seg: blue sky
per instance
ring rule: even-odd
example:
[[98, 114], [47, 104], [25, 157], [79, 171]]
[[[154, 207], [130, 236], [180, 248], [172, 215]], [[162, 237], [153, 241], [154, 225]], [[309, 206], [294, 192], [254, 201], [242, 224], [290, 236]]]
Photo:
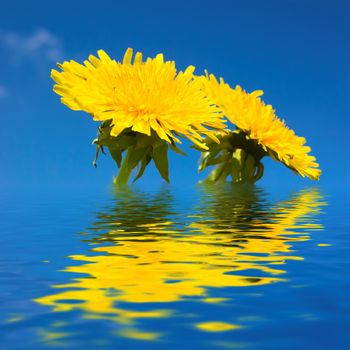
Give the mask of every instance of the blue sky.
[[[321, 184], [332, 185], [349, 184], [348, 146], [349, 120], [349, 14], [350, 6], [348, 1], [228, 1], [178, 1], [174, 2], [156, 1], [64, 1], [54, 2], [45, 1], [8, 1], [2, 3], [0, 14], [0, 88], [1, 186], [61, 185], [65, 184], [96, 185], [109, 183], [117, 168], [109, 157], [101, 157], [97, 170], [91, 166], [94, 150], [91, 141], [95, 136], [97, 124], [82, 112], [74, 112], [59, 103], [59, 98], [52, 91], [52, 82], [49, 75], [56, 62], [71, 59], [81, 61], [101, 48], [117, 59], [121, 59], [126, 47], [132, 47], [151, 57], [162, 51], [167, 59], [175, 60], [180, 70], [191, 64], [195, 65], [197, 74], [206, 69], [223, 78], [231, 85], [239, 84], [249, 91], [260, 89], [265, 91], [265, 101], [272, 104], [281, 118], [301, 136], [305, 136], [323, 170]], [[196, 172], [197, 152], [191, 152], [187, 158], [177, 155], [171, 157], [171, 179], [174, 184], [195, 183], [200, 177]], [[289, 185], [310, 184], [309, 180], [299, 178], [280, 164], [267, 159], [265, 176], [262, 183], [271, 186], [281, 183]], [[152, 168], [144, 176], [143, 182], [161, 182]]]

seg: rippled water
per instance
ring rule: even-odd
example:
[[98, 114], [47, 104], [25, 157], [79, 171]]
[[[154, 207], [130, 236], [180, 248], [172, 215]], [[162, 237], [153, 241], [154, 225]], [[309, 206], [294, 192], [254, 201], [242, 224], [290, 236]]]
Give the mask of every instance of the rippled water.
[[307, 349], [346, 349], [349, 305], [349, 286], [347, 257], [349, 252], [346, 234], [350, 225], [344, 220], [345, 202], [329, 199], [317, 188], [308, 188], [292, 193], [287, 191], [271, 195], [259, 187], [202, 186], [182, 191], [167, 186], [158, 190], [114, 189], [110, 193], [88, 194], [77, 191], [7, 195], [2, 203], [0, 288], [2, 349], [54, 348], [83, 349]]

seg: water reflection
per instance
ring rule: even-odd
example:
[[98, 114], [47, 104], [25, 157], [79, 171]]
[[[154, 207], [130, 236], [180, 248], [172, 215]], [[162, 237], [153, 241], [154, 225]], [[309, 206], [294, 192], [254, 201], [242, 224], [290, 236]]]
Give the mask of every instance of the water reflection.
[[[321, 229], [321, 225], [316, 223], [314, 217], [324, 203], [318, 189], [308, 189], [295, 194], [288, 200], [273, 204], [269, 203], [264, 192], [256, 187], [201, 186], [199, 204], [188, 214], [175, 213], [173, 198], [168, 188], [155, 195], [147, 194], [131, 190], [117, 191], [111, 206], [97, 215], [96, 220], [83, 237], [92, 248], [86, 255], [71, 255], [72, 264], [63, 270], [74, 274], [69, 283], [53, 286], [55, 293], [36, 299], [38, 303], [52, 307], [54, 311], [82, 311], [85, 318], [111, 320], [119, 325], [118, 336], [148, 340], [155, 340], [161, 335], [158, 331], [148, 332], [141, 330], [138, 324], [141, 319], [171, 317], [176, 311], [176, 301], [190, 299], [204, 303], [221, 303], [228, 299], [219, 298], [215, 291], [227, 287], [246, 287], [282, 281], [287, 261], [303, 259], [293, 249], [294, 243], [309, 239], [310, 230]], [[214, 326], [209, 322], [196, 325], [200, 329], [214, 330]], [[237, 329], [238, 325], [226, 324], [226, 329]]]

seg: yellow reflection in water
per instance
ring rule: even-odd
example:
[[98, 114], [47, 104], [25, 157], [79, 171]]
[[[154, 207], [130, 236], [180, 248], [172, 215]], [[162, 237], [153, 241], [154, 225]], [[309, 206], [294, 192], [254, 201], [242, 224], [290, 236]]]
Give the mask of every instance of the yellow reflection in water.
[[199, 329], [204, 331], [213, 332], [220, 332], [237, 329], [241, 328], [241, 327], [237, 325], [224, 322], [202, 322], [204, 323], [199, 323], [195, 326]]
[[[320, 229], [321, 225], [314, 222], [313, 216], [318, 213], [323, 202], [320, 193], [315, 189], [304, 190], [292, 196], [289, 200], [272, 205], [266, 201], [264, 192], [253, 187], [216, 187], [201, 187], [200, 203], [190, 216], [173, 211], [174, 201], [169, 191], [164, 191], [154, 197], [129, 190], [117, 192], [113, 204], [97, 217], [96, 221], [85, 236], [88, 244], [92, 245], [91, 253], [87, 255], [70, 255], [75, 264], [66, 267], [64, 271], [82, 275], [72, 278], [69, 283], [53, 286], [58, 292], [36, 299], [38, 303], [52, 307], [54, 311], [82, 310], [86, 318], [112, 320], [125, 327], [118, 332], [120, 336], [150, 340], [157, 339], [161, 334], [142, 331], [135, 328], [135, 320], [142, 318], [159, 318], [172, 316], [170, 309], [147, 307], [151, 303], [170, 303], [186, 298], [195, 297], [205, 303], [220, 303], [228, 300], [216, 296], [211, 288], [242, 287], [267, 284], [284, 280], [281, 276], [285, 271], [286, 260], [302, 260], [292, 249], [292, 244], [309, 239], [308, 232], [312, 229]], [[208, 321], [196, 325], [203, 330], [217, 330], [218, 321], [212, 322]], [[228, 324], [230, 330], [239, 326]]]

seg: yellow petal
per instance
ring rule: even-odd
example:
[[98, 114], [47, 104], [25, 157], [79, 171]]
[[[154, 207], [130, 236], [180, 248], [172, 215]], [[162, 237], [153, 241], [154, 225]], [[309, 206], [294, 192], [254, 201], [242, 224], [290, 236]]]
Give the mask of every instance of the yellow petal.
[[128, 48], [125, 53], [124, 56], [123, 60], [123, 64], [131, 64], [132, 54], [133, 56], [133, 50], [132, 48]]
[[98, 52], [97, 52], [99, 57], [102, 62], [110, 62], [111, 60], [107, 53], [103, 50], [98, 50]]
[[138, 64], [142, 63], [142, 54], [141, 52], [137, 52], [134, 59], [134, 64]]

